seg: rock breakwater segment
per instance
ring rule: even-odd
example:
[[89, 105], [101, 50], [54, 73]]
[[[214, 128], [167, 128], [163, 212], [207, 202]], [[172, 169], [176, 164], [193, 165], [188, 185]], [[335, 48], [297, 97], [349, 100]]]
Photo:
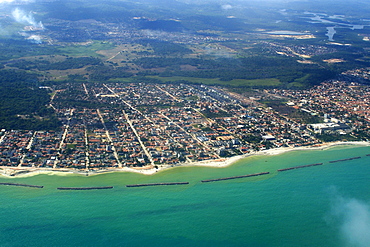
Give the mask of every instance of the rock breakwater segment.
[[140, 184], [136, 184], [126, 185], [126, 187], [140, 187], [153, 186], [157, 186], [174, 185], [186, 185], [190, 183], [188, 182], [171, 182], [169, 183], [154, 183]]
[[29, 187], [34, 188], [42, 188], [45, 186], [33, 185], [24, 184], [14, 183], [0, 183], [0, 185], [13, 186]]
[[59, 187], [56, 189], [61, 190], [97, 190], [108, 189], [112, 189], [115, 187], [111, 186], [104, 186], [102, 187]]
[[205, 180], [200, 181], [204, 183], [207, 182], [213, 182], [227, 180], [243, 178], [249, 177], [253, 177], [257, 176], [266, 175], [270, 173], [268, 172], [264, 172], [260, 173], [252, 174], [237, 176], [229, 177], [213, 179]]
[[360, 159], [361, 158], [359, 155], [358, 157], [354, 157], [343, 159], [331, 161], [328, 162], [330, 163], [334, 163], [339, 162], [352, 160], [356, 159]]
[[314, 163], [316, 164], [311, 164], [307, 165], [297, 166], [288, 168], [280, 169], [276, 170], [279, 172], [287, 171], [290, 170], [303, 168], [315, 166], [323, 165], [323, 163]]

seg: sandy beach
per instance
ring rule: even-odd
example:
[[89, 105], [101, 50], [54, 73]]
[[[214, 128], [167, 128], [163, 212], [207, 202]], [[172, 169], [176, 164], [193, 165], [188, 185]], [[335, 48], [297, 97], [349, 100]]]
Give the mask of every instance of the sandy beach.
[[277, 155], [292, 151], [315, 150], [323, 150], [337, 146], [355, 145], [360, 146], [370, 146], [370, 142], [333, 142], [331, 143], [324, 143], [320, 145], [301, 147], [287, 147], [264, 150], [227, 158], [223, 158], [214, 160], [209, 160], [173, 165], [158, 165], [158, 168], [153, 167], [152, 165], [143, 167], [131, 168], [127, 167], [121, 168], [116, 168], [100, 170], [81, 170], [56, 168], [43, 168], [21, 167], [0, 167], [0, 175], [7, 177], [28, 177], [41, 174], [65, 176], [70, 175], [81, 175], [88, 176], [114, 172], [133, 172], [145, 175], [152, 175], [158, 172], [169, 169], [178, 167], [205, 166], [207, 167], [222, 168], [229, 166], [242, 159], [253, 156], [262, 155]]

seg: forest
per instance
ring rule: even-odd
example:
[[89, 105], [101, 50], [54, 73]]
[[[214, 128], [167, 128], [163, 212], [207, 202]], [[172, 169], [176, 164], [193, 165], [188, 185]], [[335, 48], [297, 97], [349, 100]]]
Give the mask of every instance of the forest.
[[35, 130], [54, 129], [58, 128], [60, 124], [54, 113], [53, 109], [47, 107], [50, 100], [47, 89], [40, 89], [39, 86], [38, 80], [35, 74], [28, 73], [20, 71], [4, 70], [0, 70], [0, 128], [5, 129], [16, 129]]
[[118, 67], [114, 68], [113, 66], [105, 65], [95, 65], [97, 66], [92, 66], [88, 68], [87, 69], [89, 75], [89, 79], [95, 81], [101, 81], [99, 82], [110, 80], [108, 79], [121, 78], [125, 78], [133, 76], [133, 74], [128, 72], [127, 73], [127, 68], [123, 67]]
[[82, 68], [88, 65], [97, 65], [102, 64], [101, 60], [97, 58], [91, 57], [80, 57], [74, 58], [69, 56], [66, 60], [58, 62], [52, 63], [50, 61], [46, 60], [39, 60], [33, 61], [19, 60], [15, 62], [10, 64], [13, 68], [14, 67], [25, 70], [31, 70], [36, 69], [40, 71], [51, 70], [60, 70], [77, 69]]
[[[284, 85], [298, 81], [306, 86], [311, 86], [336, 76], [336, 72], [327, 68], [320, 67], [316, 65], [297, 63], [295, 59], [283, 57], [255, 56], [235, 59], [233, 58], [204, 59], [182, 58], [162, 58], [146, 57], [135, 60], [135, 63], [145, 69], [161, 68], [165, 68], [164, 72], [156, 73], [162, 77], [170, 77], [175, 76], [205, 78], [218, 78], [222, 81], [230, 81], [234, 79], [244, 79], [249, 80], [253, 79], [276, 78], [280, 80]], [[188, 65], [193, 66], [193, 70], [182, 70], [180, 65]], [[147, 75], [153, 75], [153, 71], [147, 71]], [[141, 72], [141, 75], [145, 75], [145, 72]]]
[[193, 52], [189, 49], [182, 45], [171, 42], [158, 40], [150, 39], [142, 39], [137, 41], [137, 43], [146, 46], [150, 45], [150, 46], [154, 51], [155, 54], [159, 56], [174, 55], [179, 55], [177, 56], [188, 54]]

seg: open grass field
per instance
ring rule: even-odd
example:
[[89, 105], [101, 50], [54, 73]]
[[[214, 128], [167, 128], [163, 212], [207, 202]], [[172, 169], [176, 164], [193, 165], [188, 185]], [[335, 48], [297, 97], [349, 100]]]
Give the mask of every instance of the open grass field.
[[109, 49], [96, 51], [98, 52], [97, 53], [106, 57], [106, 60], [114, 62], [119, 63], [123, 60], [123, 61], [127, 62], [131, 60], [135, 59], [138, 57], [137, 53], [145, 51], [149, 52], [153, 52], [153, 50], [139, 44], [123, 44]]
[[[151, 76], [147, 76], [147, 78], [150, 78], [157, 79], [165, 83], [165, 82], [184, 81], [188, 81], [194, 83], [204, 84], [209, 85], [218, 85], [227, 86], [240, 87], [245, 86], [249, 87], [260, 86], [278, 86], [282, 84], [278, 79], [271, 78], [265, 79], [247, 80], [239, 79], [228, 81], [222, 81], [218, 79], [199, 78], [189, 77], [167, 77]], [[134, 78], [121, 78], [117, 79], [113, 79], [109, 81], [111, 81], [128, 83], [134, 80], [132, 79]]]
[[179, 77], [165, 77], [151, 76], [151, 78], [153, 78], [161, 80], [162, 82], [177, 81], [185, 80], [190, 82], [210, 85], [214, 85], [233, 86], [237, 87], [242, 86], [277, 86], [281, 85], [281, 82], [277, 79], [273, 78], [261, 79], [250, 80], [240, 79], [236, 79], [229, 81], [222, 81], [216, 78], [214, 79], [205, 78], [183, 77], [177, 76]]
[[65, 46], [59, 49], [61, 52], [67, 55], [74, 56], [88, 56], [99, 57], [103, 57], [103, 55], [97, 53], [98, 51], [105, 50], [110, 50], [115, 48], [116, 47], [112, 43], [106, 42], [95, 41], [93, 42], [82, 45], [75, 45]]

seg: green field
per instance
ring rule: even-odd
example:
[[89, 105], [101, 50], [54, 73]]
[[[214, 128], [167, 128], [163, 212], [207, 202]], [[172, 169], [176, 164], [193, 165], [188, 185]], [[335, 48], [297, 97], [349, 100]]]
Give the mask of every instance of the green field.
[[248, 80], [242, 79], [236, 79], [229, 81], [222, 81], [216, 78], [208, 79], [210, 78], [206, 78], [184, 77], [177, 76], [173, 77], [168, 77], [150, 76], [150, 78], [153, 78], [161, 80], [162, 82], [181, 81], [188, 81], [194, 83], [204, 84], [211, 85], [236, 86], [235, 87], [243, 86], [247, 86], [251, 87], [256, 86], [277, 86], [281, 85], [281, 82], [277, 79], [273, 78], [261, 79]]
[[[237, 87], [241, 87], [245, 86], [248, 87], [261, 86], [265, 86], [269, 87], [278, 86], [282, 84], [279, 80], [274, 78], [260, 79], [250, 80], [240, 79], [236, 79], [229, 81], [222, 81], [218, 79], [201, 78], [189, 77], [181, 77], [179, 76], [171, 77], [148, 76], [145, 78], [150, 78], [162, 81], [164, 83], [168, 82], [185, 81], [192, 83], [211, 85], [217, 85]], [[123, 82], [128, 83], [132, 82], [135, 77], [129, 78], [122, 78], [112, 79], [108, 81], [115, 82]]]
[[85, 45], [77, 45], [65, 46], [59, 49], [63, 54], [74, 56], [86, 56], [103, 57], [103, 56], [95, 52], [102, 50], [109, 50], [114, 48], [116, 46], [111, 43], [107, 42], [94, 41], [93, 43]]

